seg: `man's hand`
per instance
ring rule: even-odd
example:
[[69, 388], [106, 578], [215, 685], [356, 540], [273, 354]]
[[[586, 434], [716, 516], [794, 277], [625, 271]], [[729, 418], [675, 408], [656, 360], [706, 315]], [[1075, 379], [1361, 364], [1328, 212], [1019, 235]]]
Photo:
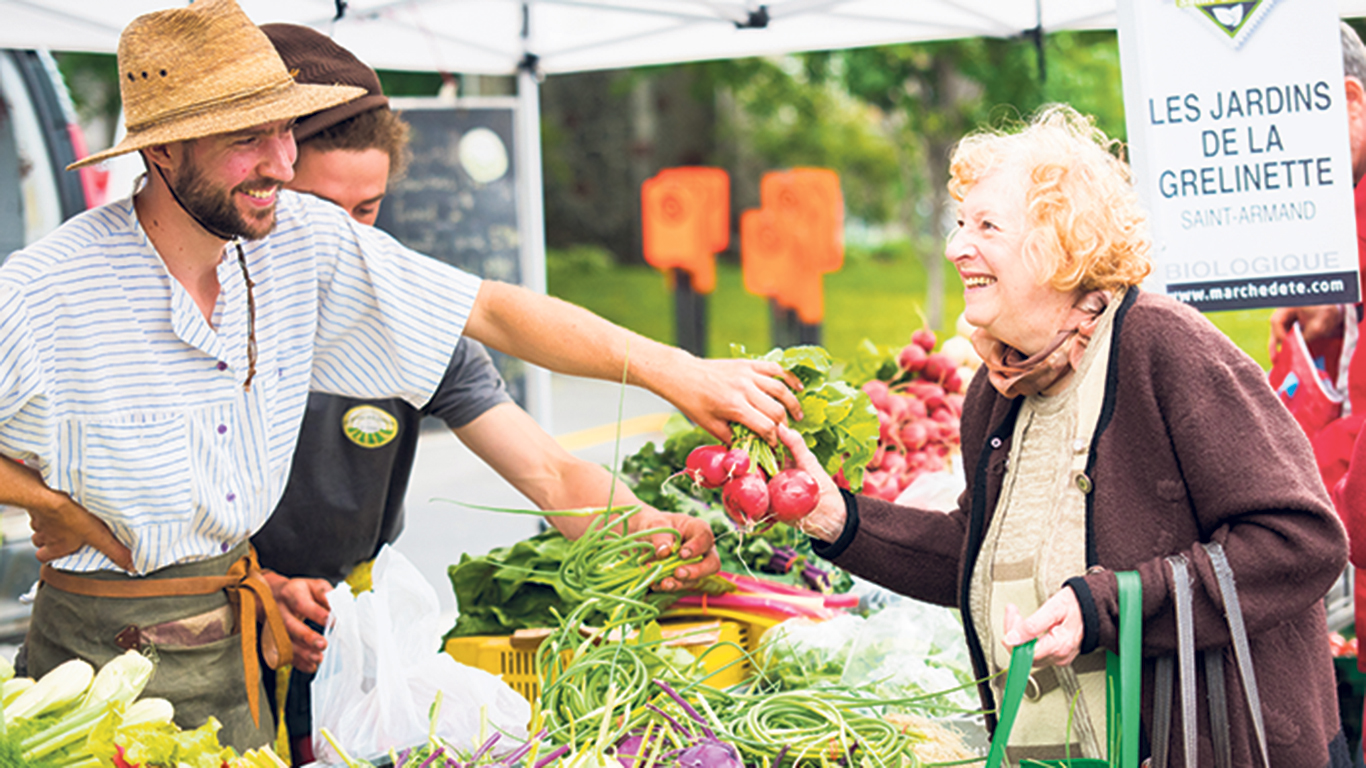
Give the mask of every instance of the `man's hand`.
[[301, 671], [309, 673], [316, 672], [327, 644], [323, 636], [308, 626], [304, 620], [310, 620], [321, 626], [325, 626], [331, 609], [326, 596], [333, 588], [327, 580], [307, 578], [289, 578], [273, 572], [263, 570], [263, 576], [271, 588], [293, 645], [293, 666]]
[[[713, 534], [709, 524], [698, 518], [683, 514], [661, 512], [650, 507], [646, 507], [631, 518], [630, 529], [634, 531], [662, 528], [672, 528], [679, 532], [681, 541], [679, 555], [684, 559], [690, 559], [700, 554], [706, 553], [699, 563], [678, 567], [672, 575], [663, 579], [658, 586], [663, 590], [674, 591], [693, 587], [700, 579], [718, 572], [720, 567], [719, 557], [715, 550]], [[668, 557], [673, 551], [674, 537], [666, 533], [661, 533], [652, 537], [658, 559]]]
[[1005, 647], [1012, 648], [1036, 637], [1040, 640], [1035, 647], [1034, 666], [1064, 666], [1070, 664], [1078, 656], [1084, 632], [1084, 623], [1076, 596], [1071, 587], [1064, 587], [1054, 594], [1036, 611], [1027, 618], [1021, 619], [1019, 610], [1014, 604], [1006, 606], [1004, 620], [1005, 633], [1002, 640]]
[[37, 550], [36, 555], [40, 562], [45, 563], [73, 553], [87, 545], [94, 547], [123, 569], [132, 572], [134, 567], [130, 550], [116, 538], [108, 526], [65, 493], [49, 488], [36, 470], [18, 462], [0, 456], [0, 502], [27, 510], [33, 532], [31, 539]]
[[134, 565], [130, 550], [115, 537], [106, 523], [82, 507], [64, 493], [55, 493], [54, 505], [44, 509], [29, 509], [32, 542], [36, 548], [36, 557], [42, 564], [73, 553], [86, 545], [92, 546], [126, 571], [134, 572]]
[[1343, 310], [1341, 304], [1282, 308], [1275, 309], [1270, 317], [1271, 335], [1269, 343], [1269, 353], [1273, 360], [1295, 323], [1299, 323], [1306, 342], [1311, 344], [1318, 340], [1335, 338], [1343, 335]]
[[777, 426], [784, 423], [788, 414], [800, 421], [802, 412], [794, 392], [802, 388], [795, 376], [776, 363], [769, 361], [730, 359], [712, 360], [680, 356], [680, 365], [671, 369], [668, 376], [657, 379], [651, 388], [674, 405], [694, 423], [728, 444], [732, 437], [729, 423], [741, 423], [769, 442], [777, 442]]

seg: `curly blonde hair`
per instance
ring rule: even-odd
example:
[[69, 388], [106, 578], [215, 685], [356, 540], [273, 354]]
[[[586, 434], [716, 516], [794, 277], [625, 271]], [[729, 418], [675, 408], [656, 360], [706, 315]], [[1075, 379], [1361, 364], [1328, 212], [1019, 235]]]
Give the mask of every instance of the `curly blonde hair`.
[[1023, 129], [1013, 132], [990, 130], [969, 134], [958, 143], [951, 156], [948, 189], [955, 200], [962, 201], [970, 189], [993, 171], [1007, 166], [1022, 169], [1029, 180], [1026, 193], [1026, 218], [1029, 230], [1024, 239], [1022, 256], [1036, 276], [1059, 291], [1113, 290], [1139, 284], [1152, 270], [1149, 254], [1151, 243], [1146, 216], [1139, 204], [1127, 164], [1121, 159], [1122, 143], [1105, 135], [1090, 118], [1063, 104], [1044, 106]]

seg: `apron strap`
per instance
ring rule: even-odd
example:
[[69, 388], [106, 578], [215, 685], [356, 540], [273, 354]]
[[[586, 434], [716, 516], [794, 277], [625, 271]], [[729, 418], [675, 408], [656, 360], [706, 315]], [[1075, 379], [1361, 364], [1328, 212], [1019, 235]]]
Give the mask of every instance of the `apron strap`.
[[41, 568], [39, 580], [58, 590], [88, 597], [131, 599], [174, 596], [208, 595], [221, 590], [227, 593], [228, 601], [238, 613], [247, 696], [255, 725], [260, 726], [259, 707], [260, 671], [258, 657], [258, 607], [264, 615], [270, 632], [259, 639], [261, 652], [271, 669], [282, 669], [292, 664], [292, 645], [271, 589], [262, 576], [254, 548], [249, 548], [247, 554], [232, 564], [226, 575], [160, 579], [114, 580], [94, 579], [71, 572], [58, 570], [45, 563]]

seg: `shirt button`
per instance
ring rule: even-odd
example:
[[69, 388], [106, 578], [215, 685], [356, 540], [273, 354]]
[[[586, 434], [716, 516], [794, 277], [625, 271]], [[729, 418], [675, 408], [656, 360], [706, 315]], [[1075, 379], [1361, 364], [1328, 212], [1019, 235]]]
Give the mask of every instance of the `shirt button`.
[[229, 551], [230, 547], [231, 546], [225, 542], [221, 544], [221, 551], [225, 553]]
[[235, 501], [236, 495], [232, 492], [228, 492], [225, 499], [229, 502]]
[[226, 370], [228, 366], [225, 361], [218, 361], [216, 365], [217, 370], [222, 371]]
[[218, 435], [225, 434], [228, 430], [227, 425], [220, 424], [217, 428]]
[[1000, 437], [991, 437], [990, 444], [993, 449], [999, 449], [1002, 445], [1002, 441]]

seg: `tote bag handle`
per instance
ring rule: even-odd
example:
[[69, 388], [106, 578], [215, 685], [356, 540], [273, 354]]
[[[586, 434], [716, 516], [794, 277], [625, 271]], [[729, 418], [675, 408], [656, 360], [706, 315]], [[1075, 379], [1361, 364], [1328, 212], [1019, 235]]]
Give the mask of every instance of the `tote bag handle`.
[[[1131, 572], [1116, 572], [1119, 589], [1119, 606], [1120, 654], [1107, 653], [1107, 746], [1108, 762], [1080, 758], [1062, 761], [1048, 761], [1049, 765], [1108, 765], [1114, 768], [1137, 768], [1139, 751], [1142, 619], [1142, 586], [1138, 573]], [[1000, 705], [998, 721], [986, 763], [986, 768], [1002, 768], [1005, 756], [1005, 749], [1028, 682], [1036, 640], [1031, 640], [1014, 648]]]

